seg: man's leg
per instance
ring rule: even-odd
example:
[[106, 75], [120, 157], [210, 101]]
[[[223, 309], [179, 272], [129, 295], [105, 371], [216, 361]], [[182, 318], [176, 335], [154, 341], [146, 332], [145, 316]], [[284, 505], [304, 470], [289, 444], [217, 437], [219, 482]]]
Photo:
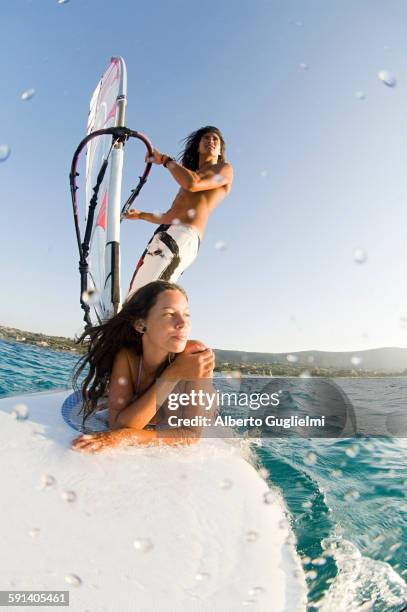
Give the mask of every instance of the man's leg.
[[149, 243], [138, 263], [134, 274], [131, 281], [127, 298], [138, 289], [146, 284], [155, 280], [167, 280], [171, 282], [176, 282], [179, 277], [184, 271], [194, 260], [198, 252], [200, 242], [198, 234], [190, 226], [178, 225], [163, 225], [158, 228]]

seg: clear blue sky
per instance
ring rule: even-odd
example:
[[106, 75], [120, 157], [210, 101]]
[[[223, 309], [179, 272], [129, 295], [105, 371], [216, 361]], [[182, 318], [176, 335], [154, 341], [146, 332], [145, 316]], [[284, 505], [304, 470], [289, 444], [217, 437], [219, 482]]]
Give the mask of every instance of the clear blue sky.
[[[3, 80], [0, 143], [11, 146], [11, 156], [0, 165], [0, 196], [2, 216], [2, 240], [0, 324], [48, 333], [74, 336], [83, 327], [79, 295], [78, 259], [68, 184], [69, 167], [75, 147], [84, 135], [90, 95], [113, 54], [126, 60], [128, 76], [127, 126], [145, 132], [157, 148], [174, 155], [180, 151], [182, 137], [208, 122], [221, 128], [227, 142], [227, 159], [234, 165], [235, 179], [232, 192], [211, 217], [198, 259], [180, 279], [190, 298], [194, 336], [214, 347], [257, 351], [344, 350], [407, 345], [407, 328], [400, 326], [400, 317], [407, 317], [406, 260], [407, 77], [406, 2], [399, 0], [341, 0], [268, 0], [204, 2], [181, 0], [147, 2], [92, 0], [73, 0], [61, 6], [54, 0], [17, 1], [2, 3], [1, 72]], [[147, 222], [122, 223], [122, 287], [127, 288], [135, 263], [155, 227]], [[167, 170], [155, 166], [136, 206], [142, 210], [167, 209], [179, 188]], [[144, 148], [133, 144], [126, 148], [124, 196], [135, 182], [143, 166]], [[376, 77], [385, 68], [397, 77], [397, 87], [389, 88]], [[364, 248], [368, 257], [364, 265], [353, 262], [353, 249]], [[30, 88], [37, 90], [32, 100], [20, 101], [21, 93]], [[215, 250], [215, 242], [223, 239], [229, 247], [224, 251]], [[364, 91], [365, 100], [357, 99], [356, 92]]]

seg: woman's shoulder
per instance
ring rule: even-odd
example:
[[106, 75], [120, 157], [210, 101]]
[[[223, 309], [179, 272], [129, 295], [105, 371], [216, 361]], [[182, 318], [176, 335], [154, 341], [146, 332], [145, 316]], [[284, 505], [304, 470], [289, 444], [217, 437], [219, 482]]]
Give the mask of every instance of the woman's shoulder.
[[115, 359], [119, 361], [127, 361], [128, 365], [130, 369], [133, 382], [137, 379], [137, 372], [139, 365], [142, 356], [133, 349], [128, 347], [122, 347], [117, 353]]

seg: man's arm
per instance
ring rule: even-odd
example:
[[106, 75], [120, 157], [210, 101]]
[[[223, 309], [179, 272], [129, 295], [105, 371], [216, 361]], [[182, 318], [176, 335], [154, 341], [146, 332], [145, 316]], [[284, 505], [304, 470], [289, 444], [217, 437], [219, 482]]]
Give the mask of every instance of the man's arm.
[[231, 165], [226, 162], [217, 172], [210, 170], [202, 175], [197, 175], [196, 180], [193, 181], [189, 189], [190, 192], [195, 192], [209, 190], [230, 184], [231, 185], [233, 181], [233, 169]]
[[189, 191], [191, 186], [196, 182], [199, 177], [197, 173], [182, 166], [173, 160], [168, 162], [166, 167], [168, 168], [173, 176], [180, 186]]
[[162, 224], [163, 220], [162, 219], [162, 215], [157, 215], [153, 213], [145, 212], [140, 212], [138, 219], [150, 222], [154, 224]]
[[130, 209], [125, 216], [126, 219], [135, 219], [147, 221], [154, 224], [161, 224], [164, 222], [163, 215], [157, 215], [153, 213], [145, 212], [140, 211], [135, 209]]

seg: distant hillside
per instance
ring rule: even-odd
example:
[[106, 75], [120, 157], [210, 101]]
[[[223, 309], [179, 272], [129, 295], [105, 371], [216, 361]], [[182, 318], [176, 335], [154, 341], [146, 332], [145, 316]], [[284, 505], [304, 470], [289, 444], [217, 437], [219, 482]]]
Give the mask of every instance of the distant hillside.
[[305, 351], [289, 353], [265, 353], [234, 351], [215, 349], [217, 361], [230, 363], [261, 364], [289, 364], [306, 368], [331, 368], [339, 370], [346, 370], [353, 369], [358, 370], [388, 372], [404, 372], [407, 368], [407, 348], [390, 347], [365, 350], [366, 351], [344, 352], [312, 351]]
[[[215, 349], [216, 361], [217, 365], [226, 364], [233, 366], [270, 365], [277, 364], [288, 367], [287, 373], [293, 369], [325, 369], [348, 371], [355, 370], [361, 372], [407, 373], [407, 349], [394, 347], [386, 347], [362, 351], [348, 352], [306, 351], [287, 353], [268, 353], [235, 351]], [[49, 349], [83, 353], [86, 348], [75, 344], [74, 339], [70, 338], [54, 336], [5, 327], [0, 325], [0, 339], [29, 343]]]
[[11, 328], [0, 325], [0, 340], [12, 341], [35, 345], [41, 347], [53, 350], [77, 353], [83, 353], [85, 349], [81, 346], [76, 345], [74, 339], [56, 336], [50, 336], [41, 333], [25, 331], [15, 328]]

